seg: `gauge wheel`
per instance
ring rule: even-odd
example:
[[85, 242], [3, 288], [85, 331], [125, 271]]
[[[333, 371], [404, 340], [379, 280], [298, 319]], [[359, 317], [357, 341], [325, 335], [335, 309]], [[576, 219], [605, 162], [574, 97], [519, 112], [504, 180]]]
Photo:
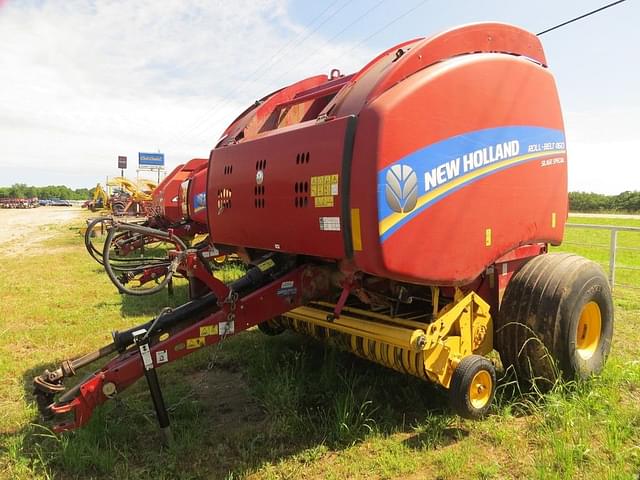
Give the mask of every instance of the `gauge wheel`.
[[449, 397], [451, 407], [460, 417], [471, 419], [479, 419], [486, 415], [492, 403], [494, 397], [496, 384], [496, 374], [494, 365], [487, 358], [477, 355], [469, 355], [462, 359], [453, 373], [450, 384]]

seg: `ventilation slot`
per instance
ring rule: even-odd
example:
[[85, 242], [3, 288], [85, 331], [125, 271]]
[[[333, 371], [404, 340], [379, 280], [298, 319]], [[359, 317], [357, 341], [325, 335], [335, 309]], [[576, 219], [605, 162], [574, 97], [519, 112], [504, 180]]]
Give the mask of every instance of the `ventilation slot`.
[[298, 153], [296, 156], [296, 165], [308, 164], [310, 156], [309, 152], [304, 152], [302, 153]]
[[257, 208], [264, 208], [265, 206], [265, 200], [264, 196], [265, 192], [265, 188], [264, 185], [258, 185], [254, 187], [254, 207]]
[[232, 174], [233, 168], [233, 166], [231, 165], [225, 165], [223, 171], [224, 175], [228, 175]]
[[309, 183], [306, 181], [295, 182], [294, 187], [295, 197], [294, 204], [296, 208], [304, 208], [308, 206], [309, 202]]
[[230, 189], [225, 188], [217, 190], [217, 203], [218, 211], [221, 213], [222, 210], [231, 208], [232, 204], [231, 202], [232, 192]]

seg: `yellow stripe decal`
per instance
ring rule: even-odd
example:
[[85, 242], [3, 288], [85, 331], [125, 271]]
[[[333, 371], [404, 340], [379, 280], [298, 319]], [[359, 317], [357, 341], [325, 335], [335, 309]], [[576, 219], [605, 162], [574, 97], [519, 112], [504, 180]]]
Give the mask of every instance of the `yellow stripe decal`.
[[351, 208], [351, 223], [352, 237], [353, 251], [362, 251], [361, 227], [360, 216], [360, 212], [359, 208]]

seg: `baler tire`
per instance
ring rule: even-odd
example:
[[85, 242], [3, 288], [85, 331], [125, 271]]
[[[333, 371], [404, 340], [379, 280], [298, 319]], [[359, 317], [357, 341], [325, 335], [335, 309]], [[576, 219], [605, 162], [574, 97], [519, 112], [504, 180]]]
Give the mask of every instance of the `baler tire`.
[[470, 355], [463, 358], [453, 372], [449, 388], [449, 402], [452, 409], [461, 417], [475, 420], [484, 417], [489, 410], [495, 394], [496, 384], [496, 373], [494, 365], [485, 357], [478, 355]]
[[610, 349], [613, 332], [613, 303], [607, 278], [599, 265], [578, 255], [568, 254], [545, 254], [531, 259], [514, 275], [507, 286], [495, 326], [495, 348], [499, 351], [505, 370], [512, 366], [518, 378], [534, 385], [542, 391], [549, 390], [560, 377], [566, 380], [583, 379], [600, 371], [603, 367]]

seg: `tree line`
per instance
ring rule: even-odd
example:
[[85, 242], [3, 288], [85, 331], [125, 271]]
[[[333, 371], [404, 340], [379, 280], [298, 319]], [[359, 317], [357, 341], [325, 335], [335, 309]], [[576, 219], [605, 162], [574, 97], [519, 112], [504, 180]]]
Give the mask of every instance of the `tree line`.
[[0, 198], [32, 198], [36, 197], [40, 199], [87, 200], [91, 197], [93, 188], [91, 189], [84, 188], [74, 189], [61, 185], [53, 186], [53, 185], [41, 187], [29, 186], [25, 184], [15, 184], [9, 187], [0, 187]]
[[[616, 195], [608, 195], [589, 192], [569, 192], [569, 211], [586, 212], [609, 211], [634, 212], [640, 211], [640, 191], [626, 191]], [[15, 184], [9, 187], [0, 187], [0, 197], [19, 198], [30, 198], [37, 197], [41, 199], [85, 200], [91, 198], [94, 189], [83, 188], [73, 189], [63, 185], [38, 187], [21, 184]]]
[[640, 211], [640, 191], [626, 191], [616, 195], [609, 195], [587, 192], [569, 192], [569, 211], [586, 212], [611, 211], [628, 212], [636, 212]]

